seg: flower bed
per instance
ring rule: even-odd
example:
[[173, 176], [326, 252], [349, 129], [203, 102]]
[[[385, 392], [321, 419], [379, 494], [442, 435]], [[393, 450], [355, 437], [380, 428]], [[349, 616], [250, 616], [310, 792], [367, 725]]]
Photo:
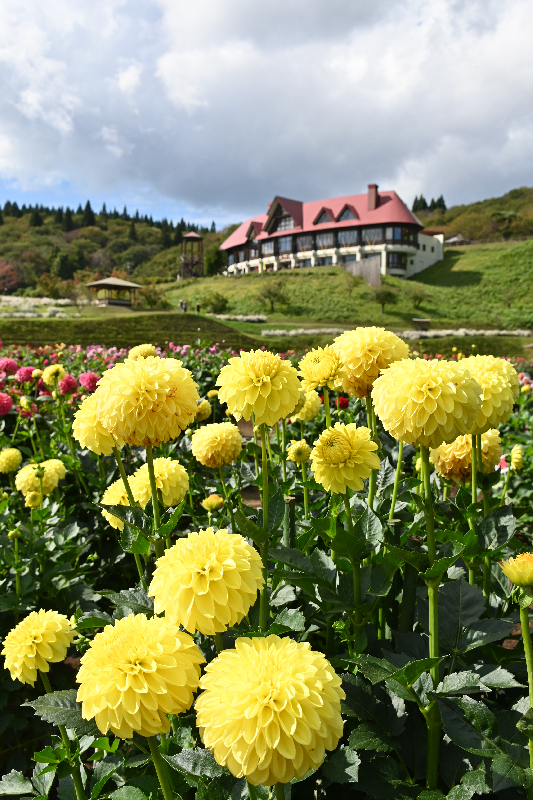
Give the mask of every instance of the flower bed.
[[[0, 624], [6, 667], [0, 685], [3, 710], [0, 720], [1, 794], [100, 800], [191, 800], [282, 797], [415, 798], [525, 797], [533, 781], [528, 751], [533, 730], [527, 682], [533, 692], [533, 663], [528, 610], [533, 600], [533, 531], [531, 362], [520, 359], [414, 357], [395, 335], [373, 328], [344, 333], [330, 346], [299, 355], [170, 344], [164, 349], [144, 344], [130, 350], [97, 346], [13, 347], [0, 349], [1, 570]], [[246, 505], [251, 492], [261, 495], [261, 508]]]

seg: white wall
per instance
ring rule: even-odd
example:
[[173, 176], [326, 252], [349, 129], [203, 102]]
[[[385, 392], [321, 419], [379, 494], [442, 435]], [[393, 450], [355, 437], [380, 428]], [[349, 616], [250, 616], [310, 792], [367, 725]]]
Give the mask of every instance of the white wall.
[[407, 263], [407, 270], [404, 277], [409, 277], [425, 269], [443, 259], [443, 248], [444, 234], [430, 235], [419, 233], [418, 236], [419, 248], [414, 256], [409, 256]]

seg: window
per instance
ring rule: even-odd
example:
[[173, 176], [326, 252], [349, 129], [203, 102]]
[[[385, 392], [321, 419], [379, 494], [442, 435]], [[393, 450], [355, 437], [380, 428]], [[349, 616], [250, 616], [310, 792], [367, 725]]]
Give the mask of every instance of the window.
[[312, 235], [307, 235], [305, 236], [301, 236], [297, 237], [297, 251], [313, 250], [313, 239]]
[[279, 220], [276, 226], [276, 230], [280, 231], [285, 230], [293, 229], [295, 227], [293, 218], [288, 215], [283, 215]]
[[431, 247], [431, 251], [433, 254], [434, 250], [434, 246]]
[[274, 241], [267, 241], [262, 244], [262, 252], [263, 256], [272, 255], [274, 254]]
[[410, 264], [413, 265], [414, 263], [414, 259], [410, 259]]
[[339, 246], [344, 247], [357, 244], [357, 230], [348, 230], [344, 231], [340, 231], [338, 234], [338, 242]]
[[239, 262], [244, 262], [245, 260], [245, 250], [243, 249], [238, 251], [238, 258]]
[[258, 257], [258, 250], [257, 246], [254, 246], [250, 247], [249, 255], [250, 259], [253, 259]]
[[383, 228], [367, 228], [362, 230], [362, 244], [372, 244], [381, 243], [383, 240]]
[[317, 249], [323, 249], [335, 246], [334, 245], [334, 233], [324, 233], [322, 234], [317, 234], [316, 239]]
[[387, 268], [389, 269], [400, 270], [404, 271], [407, 266], [407, 256], [402, 253], [387, 253]]
[[424, 251], [426, 250], [426, 246], [424, 243], [422, 246], [422, 250]]
[[354, 253], [353, 255], [348, 255], [344, 257], [344, 263], [350, 263], [356, 261], [357, 261], [357, 257]]
[[232, 266], [234, 264], [235, 260], [234, 254], [233, 253], [229, 255], [228, 256], [228, 266]]
[[319, 225], [320, 224], [329, 224], [333, 221], [332, 219], [326, 211], [322, 211], [322, 212], [319, 217], [316, 221], [315, 224]]
[[331, 257], [326, 257], [318, 258], [316, 262], [318, 266], [325, 266], [332, 265], [332, 257], [330, 256]]
[[312, 266], [311, 259], [301, 259], [303, 260], [299, 260], [296, 262], [296, 266], [300, 268], [308, 268]]
[[279, 241], [279, 253], [290, 253], [292, 250], [292, 236], [285, 236], [279, 238], [278, 243]]
[[352, 211], [349, 208], [345, 208], [338, 220], [339, 222], [351, 220], [356, 218]]

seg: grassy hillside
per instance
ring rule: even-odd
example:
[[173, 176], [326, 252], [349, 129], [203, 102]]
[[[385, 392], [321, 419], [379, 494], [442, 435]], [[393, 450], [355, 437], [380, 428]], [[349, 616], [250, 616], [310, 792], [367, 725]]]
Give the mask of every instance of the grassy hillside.
[[[533, 328], [533, 242], [518, 243], [503, 243], [446, 249], [444, 260], [409, 281], [387, 276], [386, 284], [394, 293], [397, 303], [386, 306], [383, 315], [372, 290], [364, 283], [355, 285], [341, 267], [319, 267], [261, 275], [253, 274], [236, 278], [216, 277], [189, 281], [168, 289], [167, 296], [176, 307], [182, 298], [191, 303], [202, 302], [215, 292], [228, 299], [228, 312], [237, 314], [268, 313], [267, 326], [248, 325], [239, 327], [248, 332], [257, 331], [259, 327], [275, 328], [284, 325], [311, 327], [338, 323], [354, 325], [382, 324], [395, 329], [412, 328], [412, 317], [430, 317], [433, 327], [442, 328], [508, 329]], [[261, 297], [264, 287], [276, 286], [283, 302], [275, 302], [273, 314], [268, 303]], [[412, 297], [415, 288], [427, 294], [416, 310]]]
[[446, 238], [459, 235], [471, 240], [483, 240], [500, 241], [515, 237], [533, 237], [533, 188], [524, 187], [510, 191], [501, 197], [488, 199], [468, 205], [453, 206], [445, 212], [416, 212], [426, 228], [443, 232]]
[[261, 342], [215, 320], [190, 314], [170, 313], [131, 313], [98, 319], [0, 320], [0, 338], [4, 344], [28, 344], [36, 346], [58, 343], [88, 345], [94, 343], [110, 346], [123, 347], [148, 342], [162, 345], [170, 340], [176, 343], [194, 345], [198, 340], [210, 344], [217, 342], [226, 347], [249, 349], [260, 346]]

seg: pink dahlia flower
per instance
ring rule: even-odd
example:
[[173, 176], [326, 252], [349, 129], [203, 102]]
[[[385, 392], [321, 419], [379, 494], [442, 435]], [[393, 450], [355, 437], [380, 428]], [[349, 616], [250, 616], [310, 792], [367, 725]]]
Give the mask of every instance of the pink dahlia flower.
[[71, 394], [77, 390], [78, 383], [75, 377], [67, 373], [64, 378], [60, 380], [58, 385], [60, 393], [63, 395]]
[[35, 369], [34, 367], [20, 367], [16, 373], [16, 376], [19, 383], [24, 383], [32, 381], [32, 376]]
[[0, 393], [0, 416], [4, 416], [11, 410], [13, 406], [13, 401], [9, 394], [4, 393]]
[[0, 360], [0, 371], [4, 371], [7, 375], [11, 375], [16, 373], [18, 369], [18, 363], [14, 359], [6, 357], [2, 357]]
[[80, 373], [79, 378], [79, 382], [84, 389], [91, 393], [95, 391], [97, 386], [97, 383], [101, 376], [91, 371]]

